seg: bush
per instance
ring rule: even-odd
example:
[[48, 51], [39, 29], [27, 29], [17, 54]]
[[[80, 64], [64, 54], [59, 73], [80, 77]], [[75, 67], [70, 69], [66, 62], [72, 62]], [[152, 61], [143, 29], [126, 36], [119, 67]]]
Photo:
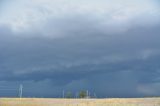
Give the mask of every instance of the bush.
[[80, 91], [79, 94], [79, 98], [86, 98], [87, 96], [87, 91]]
[[73, 97], [72, 92], [67, 92], [66, 94], [66, 98], [72, 98]]

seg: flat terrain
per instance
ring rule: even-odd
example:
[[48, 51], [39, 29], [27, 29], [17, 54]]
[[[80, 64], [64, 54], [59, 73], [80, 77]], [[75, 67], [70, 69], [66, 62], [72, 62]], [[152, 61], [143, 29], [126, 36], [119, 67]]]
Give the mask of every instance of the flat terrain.
[[0, 101], [0, 106], [160, 106], [160, 98], [139, 98], [133, 99], [135, 98], [129, 99], [51, 99], [29, 98], [25, 98], [21, 99], [17, 98], [1, 98]]

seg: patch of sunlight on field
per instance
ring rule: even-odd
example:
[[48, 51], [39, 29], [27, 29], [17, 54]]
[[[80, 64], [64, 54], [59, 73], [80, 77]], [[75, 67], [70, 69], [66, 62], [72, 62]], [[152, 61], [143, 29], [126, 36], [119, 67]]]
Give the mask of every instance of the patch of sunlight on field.
[[47, 99], [29, 98], [21, 98], [23, 99], [17, 98], [4, 98], [0, 99], [0, 106], [160, 106], [160, 98], [152, 98], [136, 99]]

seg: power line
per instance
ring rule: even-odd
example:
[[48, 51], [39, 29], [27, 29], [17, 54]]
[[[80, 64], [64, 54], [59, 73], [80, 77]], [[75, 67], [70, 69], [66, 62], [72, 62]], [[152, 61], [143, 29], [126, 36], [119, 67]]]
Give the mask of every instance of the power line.
[[14, 90], [14, 91], [18, 89], [0, 89], [1, 90]]
[[[8, 94], [9, 91], [11, 93], [11, 92], [14, 92], [15, 95], [15, 92], [18, 92], [18, 95], [21, 99], [23, 95], [23, 85], [22, 84], [19, 87], [11, 87], [12, 86], [0, 85], [0, 91], [2, 91], [1, 94], [4, 94], [5, 93]], [[7, 93], [6, 92], [7, 92]]]

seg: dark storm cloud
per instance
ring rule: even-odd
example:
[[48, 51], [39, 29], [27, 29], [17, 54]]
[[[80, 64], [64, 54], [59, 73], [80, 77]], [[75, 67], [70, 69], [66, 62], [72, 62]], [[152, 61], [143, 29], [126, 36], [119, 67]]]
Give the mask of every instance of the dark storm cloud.
[[[82, 89], [89, 89], [92, 93], [96, 92], [99, 97], [123, 97], [152, 96], [160, 95], [159, 93], [160, 83], [159, 63], [160, 57], [159, 37], [160, 31], [159, 15], [157, 12], [160, 8], [155, 8], [147, 2], [144, 2], [146, 7], [142, 8], [137, 5], [137, 1], [133, 2], [137, 8], [135, 9], [141, 9], [142, 11], [135, 12], [134, 8], [128, 8], [130, 4], [124, 4], [127, 6], [118, 12], [114, 5], [109, 8], [108, 12], [105, 7], [99, 8], [103, 6], [100, 1], [95, 9], [93, 8], [96, 3], [93, 2], [88, 9], [81, 8], [82, 6], [86, 7], [82, 1], [80, 6], [77, 2], [72, 2], [78, 6], [77, 8], [70, 4], [71, 8], [67, 6], [63, 8], [68, 10], [67, 11], [57, 9], [57, 7], [49, 9], [47, 8], [53, 5], [48, 5], [48, 0], [46, 2], [42, 0], [39, 2], [35, 1], [33, 4], [37, 5], [29, 11], [25, 6], [24, 9], [26, 14], [22, 14], [20, 10], [18, 12], [13, 9], [14, 13], [20, 15], [20, 16], [11, 17], [7, 14], [2, 18], [0, 30], [0, 84], [3, 85], [10, 84], [11, 86], [18, 85], [18, 83], [24, 83], [26, 96], [33, 96], [33, 95], [50, 97], [59, 96], [62, 90], [69, 90], [76, 92]], [[68, 11], [74, 7], [76, 11], [72, 11], [72, 14]], [[41, 2], [46, 3], [46, 7], [41, 6]], [[131, 10], [134, 15], [127, 12], [127, 10]], [[19, 2], [22, 7], [26, 3]], [[54, 11], [60, 11], [59, 15]], [[110, 12], [113, 7], [115, 11]], [[30, 18], [28, 14], [33, 14]], [[37, 90], [31, 91], [32, 88]], [[59, 6], [60, 2], [56, 2]], [[87, 13], [83, 11], [87, 9]], [[102, 11], [102, 15], [98, 13]], [[110, 1], [104, 1], [105, 3]], [[139, 14], [143, 12], [143, 15]], [[50, 4], [52, 4], [50, 0]]]
[[[1, 75], [0, 79], [3, 81], [39, 81], [43, 81], [49, 79], [54, 86], [66, 86], [70, 83], [85, 79], [89, 81], [89, 82], [86, 87], [82, 84], [84, 87], [84, 89], [90, 88], [91, 89], [98, 89], [97, 92], [106, 90], [98, 88], [96, 84], [88, 86], [88, 84], [93, 83], [90, 77], [97, 78], [97, 84], [103, 83], [99, 85], [106, 87], [109, 85], [111, 87], [107, 88], [106, 95], [112, 96], [116, 96], [120, 95], [119, 93], [115, 94], [108, 94], [111, 90], [115, 90], [110, 88], [117, 87], [126, 83], [127, 85], [132, 81], [134, 82], [133, 86], [135, 93], [136, 91], [137, 84], [146, 84], [159, 83], [159, 80], [155, 80], [159, 78], [159, 74], [157, 70], [159, 70], [159, 43], [158, 41], [159, 37], [157, 36], [159, 33], [158, 28], [154, 28], [149, 30], [148, 29], [141, 31], [143, 30], [130, 31], [132, 38], [126, 38], [127, 33], [118, 36], [114, 35], [117, 39], [110, 37], [102, 35], [104, 37], [99, 37], [99, 35], [94, 34], [95, 37], [86, 40], [87, 36], [82, 36], [78, 38], [74, 37], [69, 38], [52, 40], [48, 39], [31, 39], [29, 38], [25, 39], [21, 38], [17, 39], [7, 40], [8, 36], [2, 40], [6, 42], [4, 42], [1, 48], [2, 52], [1, 53]], [[130, 94], [131, 90], [134, 90], [127, 86], [124, 88], [122, 87], [120, 91], [126, 91], [123, 96], [127, 96], [126, 93]], [[128, 77], [121, 81], [124, 76], [116, 76], [123, 72], [132, 77]], [[103, 80], [97, 76], [104, 76]], [[10, 33], [8, 30], [5, 34]], [[151, 32], [155, 32], [154, 36]], [[100, 93], [104, 96], [106, 94]], [[107, 83], [105, 85], [103, 81]], [[76, 82], [75, 84], [72, 86], [76, 86]], [[77, 89], [74, 87], [71, 89]], [[110, 77], [107, 76], [109, 73]], [[126, 89], [130, 90], [127, 92]], [[132, 96], [137, 96], [133, 94]], [[146, 35], [148, 36], [146, 39]], [[111, 81], [110, 83], [107, 81]]]

